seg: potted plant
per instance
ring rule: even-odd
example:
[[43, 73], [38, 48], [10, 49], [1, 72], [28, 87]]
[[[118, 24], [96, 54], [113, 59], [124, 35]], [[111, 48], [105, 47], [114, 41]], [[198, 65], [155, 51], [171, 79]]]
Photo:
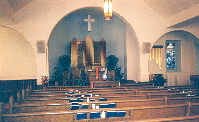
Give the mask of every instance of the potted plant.
[[58, 61], [62, 71], [68, 71], [70, 69], [71, 59], [70, 61], [70, 56], [66, 55], [62, 55], [61, 57], [60, 55]]
[[115, 76], [116, 76], [115, 80], [118, 81], [119, 80], [120, 81], [124, 75], [124, 73], [121, 73], [121, 65], [120, 67], [116, 67], [115, 72]]
[[89, 86], [89, 81], [88, 80], [84, 80], [80, 79], [81, 80], [77, 80], [75, 83], [76, 86]]
[[124, 73], [121, 73], [121, 65], [119, 68], [118, 65], [119, 60], [115, 55], [111, 55], [106, 58], [106, 63], [107, 69], [109, 73], [110, 76], [110, 74], [113, 75], [114, 73], [114, 78], [109, 76], [109, 79], [107, 80], [115, 80], [113, 81], [117, 80], [115, 81], [121, 80], [121, 79], [124, 75]]
[[60, 67], [56, 67], [52, 70], [54, 70], [54, 72], [52, 76], [52, 80], [55, 84], [56, 86], [60, 84], [60, 81], [61, 83], [63, 78], [61, 77], [63, 77], [62, 74], [62, 70], [61, 72]]
[[164, 79], [163, 74], [151, 74], [149, 77], [149, 81], [153, 83], [155, 87], [156, 86], [164, 86], [164, 83], [166, 83], [166, 79]]
[[66, 55], [61, 55], [63, 56], [59, 56], [58, 61], [58, 63], [59, 67], [56, 67], [52, 70], [54, 70], [54, 72], [52, 76], [52, 79], [51, 79], [55, 84], [56, 85], [61, 85], [63, 81], [63, 73], [66, 71], [70, 71], [70, 62], [71, 64], [70, 56]]
[[116, 68], [119, 61], [119, 60], [115, 55], [111, 55], [106, 58], [106, 63], [107, 69], [108, 71], [112, 70], [116, 70], [114, 69]]

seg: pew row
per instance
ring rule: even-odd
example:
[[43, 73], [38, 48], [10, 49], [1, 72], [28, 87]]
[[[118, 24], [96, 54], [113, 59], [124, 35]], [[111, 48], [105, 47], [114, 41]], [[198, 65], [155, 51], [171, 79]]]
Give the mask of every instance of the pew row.
[[[47, 87], [43, 90], [63, 90], [67, 89], [65, 90], [72, 89], [76, 89], [81, 90], [81, 89], [85, 90], [89, 90], [98, 89], [98, 90], [103, 89], [174, 89], [172, 88], [179, 89], [187, 89], [194, 88], [198, 88], [197, 86], [193, 87], [194, 86], [152, 86], [136, 87], [128, 87], [128, 84], [126, 87], [123, 83], [123, 85], [117, 87], [103, 88], [91, 88], [88, 86], [45, 86]], [[131, 85], [130, 83], [129, 85]]]
[[[76, 94], [56, 94], [32, 95], [27, 95], [25, 98], [27, 99], [23, 99], [21, 103], [25, 104], [38, 103], [36, 104], [59, 103], [65, 103], [70, 99], [77, 99], [78, 97], [82, 97], [82, 102], [88, 101], [88, 99], [93, 99], [91, 100], [97, 101], [101, 98], [107, 98], [108, 101], [113, 100], [123, 100], [130, 99], [128, 100], [139, 99], [150, 99], [168, 97], [168, 98], [183, 97], [191, 97], [198, 96], [198, 92], [190, 92], [172, 93], [153, 93], [155, 92], [150, 93], [150, 91], [143, 92], [142, 92], [141, 91], [140, 95], [132, 95], [131, 92], [114, 92], [109, 94], [109, 92], [99, 93], [94, 94], [89, 92], [90, 93]], [[142, 93], [143, 93], [143, 95], [141, 94]]]
[[[114, 88], [116, 87], [112, 88], [85, 88], [79, 89], [75, 87], [71, 86], [70, 87], [68, 86], [47, 86], [50, 88], [45, 90], [46, 91], [64, 91], [71, 90], [75, 91], [73, 90], [77, 90], [82, 91], [80, 90], [87, 91], [100, 91], [102, 92], [103, 90], [116, 91], [116, 90], [119, 91], [124, 90], [122, 91], [126, 90], [124, 91], [133, 90], [180, 90], [185, 89], [183, 90], [188, 89], [198, 89], [199, 87], [185, 86], [164, 86], [160, 87], [162, 86], [144, 87], [118, 87]], [[37, 91], [43, 91], [41, 90], [34, 90]], [[60, 87], [62, 88], [59, 88]]]
[[[133, 122], [177, 122], [175, 121], [180, 122], [198, 122], [199, 120], [199, 115], [195, 115], [193, 116], [189, 116], [175, 117], [164, 118], [152, 119], [138, 120]], [[123, 121], [116, 121], [119, 122], [125, 122]], [[131, 122], [129, 121], [124, 121], [127, 122]]]
[[31, 92], [29, 96], [25, 96], [28, 97], [35, 96], [35, 98], [38, 94], [38, 97], [43, 97], [49, 95], [49, 96], [51, 95], [53, 96], [54, 94], [59, 95], [65, 95], [65, 94], [73, 92], [73, 94], [83, 94], [81, 95], [88, 93], [92, 93], [93, 95], [98, 94], [112, 94], [124, 94], [131, 93], [137, 95], [149, 94], [154, 93], [152, 94], [158, 93], [156, 94], [163, 93], [186, 93], [195, 92], [199, 92], [199, 89], [197, 88], [185, 87], [179, 87], [185, 89], [171, 88], [163, 88], [147, 89], [116, 89], [110, 88], [112, 89], [108, 89], [100, 88], [102, 89], [97, 88], [90, 90], [92, 89], [87, 90], [89, 89], [76, 90], [78, 89], [73, 90], [75, 89], [68, 90], [64, 89], [58, 90], [55, 89], [47, 91], [37, 91]]
[[130, 92], [116, 92], [108, 93], [110, 92], [98, 93], [94, 94], [91, 92], [87, 93], [75, 94], [76, 93], [70, 94], [64, 94], [66, 93], [60, 94], [54, 94], [34, 95], [27, 95], [25, 98], [27, 99], [23, 99], [22, 103], [28, 103], [26, 104], [35, 103], [39, 104], [48, 103], [52, 103], [52, 102], [56, 103], [60, 103], [65, 102], [69, 99], [74, 99], [78, 97], [84, 97], [81, 99], [85, 102], [87, 99], [91, 99], [98, 100], [101, 98], [107, 98], [107, 100], [113, 100], [136, 99], [144, 99], [161, 98], [166, 97], [170, 98], [179, 97], [189, 97], [198, 96], [198, 92], [190, 92], [172, 93], [159, 93], [147, 91], [145, 92], [138, 93], [141, 95], [132, 95], [132, 93]]
[[[180, 88], [181, 87], [194, 87], [192, 85], [188, 85], [184, 86], [186, 85], [176, 86], [156, 86], [148, 85], [144, 86], [144, 85], [135, 84], [131, 83], [132, 84], [120, 84], [120, 86], [116, 87], [107, 87], [110, 88], [118, 88], [123, 87], [134, 88], [138, 88], [136, 87], [141, 88], [139, 87], [143, 88], [141, 87], [146, 88], [154, 88], [163, 87], [167, 88], [176, 87]], [[72, 88], [79, 89], [90, 89], [90, 86], [45, 86], [46, 88], [44, 89], [68, 89]], [[99, 87], [99, 89], [103, 88], [107, 88], [105, 87]]]
[[[78, 110], [63, 111], [43, 112], [27, 113], [9, 114], [3, 114], [1, 119], [5, 122], [22, 122], [20, 121], [26, 122], [30, 122], [37, 121], [41, 120], [46, 122], [55, 121], [64, 122], [79, 121], [83, 121], [87, 122], [89, 121], [96, 122], [100, 120], [104, 121], [105, 119], [103, 118], [111, 118], [116, 116], [110, 116], [110, 112], [115, 112], [124, 111], [126, 112], [124, 116], [122, 117], [124, 121], [127, 117], [129, 121], [130, 120], [134, 120], [151, 119], [161, 118], [176, 117], [199, 115], [199, 103], [192, 103], [188, 102], [187, 104], [164, 105], [152, 106], [129, 107], [117, 108], [106, 108], [94, 109], [90, 109], [82, 110], [84, 109]], [[100, 112], [102, 118], [98, 118], [90, 119], [91, 115], [89, 115], [93, 112]], [[77, 116], [79, 115], [87, 115], [85, 116]], [[118, 117], [119, 121], [120, 120], [122, 118]], [[115, 120], [116, 122], [117, 118], [117, 116]], [[104, 116], [102, 116], [102, 112]], [[81, 119], [83, 120], [78, 120]]]
[[[147, 106], [165, 105], [182, 104], [183, 104], [187, 102], [195, 103], [199, 103], [199, 97], [184, 97], [174, 98], [170, 98], [164, 97], [166, 98], [147, 99], [143, 99], [131, 100], [132, 99], [125, 100], [121, 100], [103, 101], [99, 101], [81, 102], [74, 101], [72, 102], [68, 102], [68, 101], [64, 103], [65, 102], [58, 104], [54, 103], [50, 104], [28, 104], [14, 105], [13, 108], [13, 113], [21, 113], [40, 112], [45, 111], [62, 110], [71, 110], [71, 108], [75, 102], [76, 107], [77, 106], [79, 107], [76, 109], [98, 109], [103, 107], [106, 108], [119, 108], [128, 107]], [[83, 106], [87, 105], [87, 108], [83, 107]]]
[[97, 93], [93, 93], [77, 94], [64, 94], [66, 93], [58, 94], [49, 94], [45, 95], [47, 94], [42, 95], [44, 94], [36, 95], [38, 94], [34, 95], [27, 95], [24, 100], [25, 101], [32, 100], [36, 99], [34, 100], [39, 100], [40, 98], [45, 99], [54, 99], [58, 98], [75, 97], [107, 97], [107, 98], [116, 96], [127, 97], [131, 97], [136, 99], [137, 98], [159, 98], [167, 96], [168, 97], [177, 97], [194, 96], [198, 96], [199, 94], [198, 92], [181, 92], [177, 93], [163, 92], [164, 93], [158, 92], [154, 92], [146, 91], [144, 92], [140, 92], [135, 95], [133, 93], [129, 92], [109, 92]]

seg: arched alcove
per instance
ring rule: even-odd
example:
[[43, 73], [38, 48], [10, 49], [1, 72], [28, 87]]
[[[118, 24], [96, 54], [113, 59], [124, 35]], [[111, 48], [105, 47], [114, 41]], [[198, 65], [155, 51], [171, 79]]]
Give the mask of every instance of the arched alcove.
[[[192, 34], [186, 31], [180, 30], [175, 30], [177, 31], [172, 31], [167, 33], [160, 37], [154, 45], [155, 46], [160, 46], [164, 47], [162, 49], [161, 57], [162, 66], [159, 67], [158, 64], [157, 65], [155, 61], [150, 61], [149, 64], [149, 70], [150, 74], [164, 74], [164, 76], [167, 80], [166, 86], [167, 84], [168, 86], [175, 85], [189, 85], [190, 83], [189, 81], [190, 75], [193, 75], [198, 73], [198, 55], [197, 55], [199, 50], [198, 45], [198, 38]], [[166, 68], [166, 54], [165, 50], [166, 46], [166, 41], [178, 41], [181, 43], [178, 43], [179, 45], [180, 51], [179, 51], [175, 53], [180, 53], [178, 58], [179, 62], [175, 64], [180, 68], [174, 71], [168, 71]]]
[[1, 65], [0, 72], [0, 79], [6, 80], [29, 79], [35, 79], [37, 74], [36, 58], [32, 47], [28, 41], [19, 33], [9, 28], [0, 26], [0, 67]]
[[[126, 73], [125, 79], [133, 80], [137, 81], [138, 77], [139, 67], [139, 48], [137, 39], [135, 34], [129, 24], [125, 22], [123, 18], [116, 14], [113, 14], [113, 19], [109, 21], [104, 19], [103, 13], [103, 9], [98, 7], [89, 7], [85, 8], [82, 8], [72, 12], [60, 20], [54, 28], [51, 34], [48, 42], [49, 56], [49, 73], [50, 77], [52, 76], [54, 67], [58, 67], [58, 60], [59, 56], [66, 55], [70, 55], [70, 41], [75, 37], [79, 41], [84, 41], [88, 34], [89, 34], [91, 38], [95, 41], [100, 41], [103, 37], [106, 42], [106, 56], [113, 55], [119, 58], [119, 66], [122, 66], [122, 72]], [[87, 31], [88, 23], [83, 21], [88, 18], [88, 15], [91, 15], [91, 19], [95, 19], [95, 22], [92, 22], [92, 31], [90, 32]]]

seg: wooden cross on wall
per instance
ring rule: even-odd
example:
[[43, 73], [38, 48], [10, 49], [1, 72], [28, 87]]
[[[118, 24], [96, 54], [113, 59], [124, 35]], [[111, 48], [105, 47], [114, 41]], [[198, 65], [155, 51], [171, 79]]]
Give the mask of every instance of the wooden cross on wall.
[[91, 32], [91, 23], [96, 21], [94, 20], [96, 19], [91, 19], [91, 15], [88, 15], [88, 19], [84, 19], [84, 22], [88, 22], [88, 32]]

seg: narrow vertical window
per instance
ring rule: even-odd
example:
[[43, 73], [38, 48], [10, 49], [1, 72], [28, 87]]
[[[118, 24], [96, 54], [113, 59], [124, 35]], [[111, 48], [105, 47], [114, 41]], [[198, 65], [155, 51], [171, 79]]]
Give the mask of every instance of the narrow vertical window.
[[176, 72], [181, 71], [180, 66], [181, 68], [181, 53], [180, 48], [181, 48], [180, 44], [180, 40], [167, 40], [166, 43], [166, 66], [167, 72]]
[[176, 66], [176, 64], [175, 59], [176, 61], [175, 52], [175, 43], [167, 43], [166, 46], [166, 66], [168, 70], [175, 70]]

